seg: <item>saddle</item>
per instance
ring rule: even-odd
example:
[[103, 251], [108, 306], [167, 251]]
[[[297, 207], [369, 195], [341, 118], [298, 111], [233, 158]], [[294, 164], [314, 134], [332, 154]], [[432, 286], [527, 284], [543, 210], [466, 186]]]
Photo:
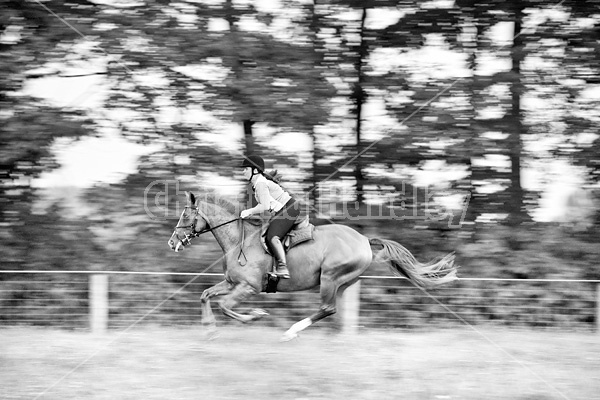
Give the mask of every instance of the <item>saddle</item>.
[[[290, 231], [282, 240], [283, 247], [286, 252], [297, 245], [309, 240], [313, 240], [314, 225], [309, 222], [309, 215], [298, 219], [294, 224]], [[266, 242], [266, 235], [269, 224], [265, 224], [261, 229], [261, 243], [265, 252], [272, 256]]]
[[[314, 225], [309, 222], [309, 216], [306, 216], [297, 220], [288, 234], [283, 238], [282, 243], [286, 254], [292, 247], [313, 239]], [[271, 253], [266, 243], [266, 234], [269, 224], [265, 224], [261, 229], [261, 243], [266, 253], [272, 256], [272, 262], [271, 271], [266, 273], [265, 278], [265, 286], [263, 290], [269, 293], [275, 293], [277, 290], [277, 286], [280, 279], [275, 273], [276, 260]]]

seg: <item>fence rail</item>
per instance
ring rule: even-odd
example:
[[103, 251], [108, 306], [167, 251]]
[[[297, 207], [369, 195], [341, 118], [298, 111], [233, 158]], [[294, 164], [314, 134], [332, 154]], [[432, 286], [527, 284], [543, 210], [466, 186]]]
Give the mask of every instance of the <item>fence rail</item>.
[[[337, 318], [324, 324], [339, 323], [343, 329], [354, 331], [361, 328], [406, 328], [468, 324], [504, 325], [508, 326], [600, 331], [600, 280], [520, 279], [467, 278], [431, 291], [422, 291], [402, 277], [364, 275], [359, 283], [346, 291]], [[0, 325], [40, 325], [97, 331], [128, 328], [132, 324], [200, 324], [200, 295], [207, 288], [223, 279], [222, 274], [214, 273], [131, 272], [127, 271], [56, 271], [13, 270], [0, 272]], [[317, 289], [308, 292], [261, 294], [241, 306], [268, 309], [272, 316], [259, 323], [284, 327], [305, 317], [315, 311], [320, 303]], [[232, 322], [217, 312], [219, 324], [227, 324]]]

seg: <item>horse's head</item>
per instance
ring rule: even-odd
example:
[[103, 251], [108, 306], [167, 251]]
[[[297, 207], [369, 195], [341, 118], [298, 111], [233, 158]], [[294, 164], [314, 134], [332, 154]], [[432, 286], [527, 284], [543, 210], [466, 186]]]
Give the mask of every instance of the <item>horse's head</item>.
[[183, 211], [171, 237], [168, 242], [169, 247], [176, 252], [184, 249], [184, 247], [190, 244], [192, 238], [196, 237], [208, 229], [208, 223], [201, 213], [198, 206], [194, 194], [190, 192], [186, 192], [187, 202], [186, 206]]

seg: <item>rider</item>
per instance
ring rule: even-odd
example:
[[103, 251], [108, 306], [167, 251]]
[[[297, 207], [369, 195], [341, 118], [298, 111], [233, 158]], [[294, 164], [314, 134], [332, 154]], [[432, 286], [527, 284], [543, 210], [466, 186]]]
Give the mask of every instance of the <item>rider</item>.
[[257, 155], [251, 155], [244, 158], [241, 167], [243, 170], [243, 177], [253, 184], [252, 185], [255, 197], [258, 203], [255, 207], [241, 211], [240, 217], [244, 218], [267, 211], [272, 213], [271, 221], [266, 234], [266, 242], [277, 260], [276, 275], [284, 279], [290, 279], [289, 271], [287, 267], [285, 252], [283, 247], [282, 240], [291, 229], [297, 218], [300, 212], [298, 204], [292, 196], [286, 191], [268, 174], [264, 172], [265, 166], [263, 158]]

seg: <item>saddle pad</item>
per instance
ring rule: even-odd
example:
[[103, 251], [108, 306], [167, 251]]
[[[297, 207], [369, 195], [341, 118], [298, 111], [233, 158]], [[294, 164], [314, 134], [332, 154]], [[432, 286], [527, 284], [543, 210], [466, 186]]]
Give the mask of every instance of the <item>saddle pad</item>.
[[[282, 243], [286, 252], [293, 247], [309, 240], [313, 239], [314, 224], [309, 223], [300, 228], [296, 228], [291, 231], [284, 238]], [[271, 254], [266, 243], [266, 226], [261, 235], [261, 243], [265, 251], [269, 254]]]
[[284, 247], [288, 250], [294, 246], [309, 240], [312, 240], [313, 238], [314, 225], [309, 223], [308, 226], [298, 229], [293, 230], [285, 237], [284, 242]]

